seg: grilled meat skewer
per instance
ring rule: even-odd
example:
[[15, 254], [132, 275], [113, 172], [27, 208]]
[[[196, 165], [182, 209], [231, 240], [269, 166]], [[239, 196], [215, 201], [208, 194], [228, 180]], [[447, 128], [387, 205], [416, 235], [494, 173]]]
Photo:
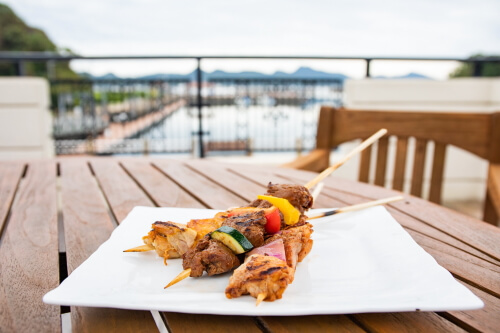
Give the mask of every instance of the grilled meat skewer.
[[[184, 254], [206, 235], [220, 227], [226, 219], [231, 211], [217, 213], [214, 218], [204, 219], [194, 219], [188, 222], [187, 226], [181, 223], [169, 222], [155, 222], [152, 226], [152, 230], [143, 239], [145, 245], [139, 246], [123, 252], [143, 252], [152, 250], [156, 250], [157, 254], [164, 259], [165, 265], [168, 258], [179, 258]], [[304, 187], [299, 185], [279, 184], [268, 183], [267, 195], [286, 199], [301, 213], [300, 221], [303, 222], [306, 218], [303, 212], [311, 207], [313, 199], [308, 190]], [[264, 210], [274, 206], [266, 200], [257, 199], [247, 206], [257, 208]], [[259, 233], [255, 234], [250, 232], [251, 237], [259, 238], [250, 241], [254, 246], [258, 246], [262, 245], [263, 237]], [[237, 221], [233, 219], [232, 223], [237, 225], [229, 225], [238, 230], [243, 227], [241, 226], [242, 220]], [[281, 226], [282, 228], [286, 227], [282, 214], [280, 212]], [[256, 228], [248, 225], [244, 229], [249, 232], [248, 228]]]

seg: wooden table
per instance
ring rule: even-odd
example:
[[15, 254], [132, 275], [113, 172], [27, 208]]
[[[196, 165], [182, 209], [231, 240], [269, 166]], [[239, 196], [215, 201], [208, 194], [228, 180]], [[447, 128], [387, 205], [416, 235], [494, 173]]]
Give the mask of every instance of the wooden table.
[[[207, 332], [211, 331], [264, 332], [306, 331], [313, 332], [342, 331], [360, 332], [445, 331], [500, 331], [500, 229], [472, 218], [414, 197], [389, 205], [389, 211], [411, 236], [461, 283], [465, 285], [485, 302], [484, 309], [474, 311], [391, 313], [283, 317], [254, 317], [195, 315], [176, 313], [164, 313], [154, 316], [151, 312], [77, 307], [70, 308], [46, 305], [42, 301], [42, 296], [55, 287], [98, 248], [134, 206], [202, 207], [224, 209], [231, 206], [243, 205], [265, 191], [265, 185], [270, 181], [281, 183], [304, 183], [312, 178], [314, 174], [295, 170], [242, 165], [225, 165], [199, 160], [178, 161], [166, 159], [65, 158], [49, 161], [23, 162], [0, 162], [0, 224], [1, 230], [0, 257], [0, 332], [56, 332], [62, 330], [62, 319], [71, 316], [72, 331], [115, 331], [146, 332], [157, 331], [155, 318], [172, 332]], [[370, 185], [329, 177], [315, 207], [337, 207], [395, 195], [397, 192]]]

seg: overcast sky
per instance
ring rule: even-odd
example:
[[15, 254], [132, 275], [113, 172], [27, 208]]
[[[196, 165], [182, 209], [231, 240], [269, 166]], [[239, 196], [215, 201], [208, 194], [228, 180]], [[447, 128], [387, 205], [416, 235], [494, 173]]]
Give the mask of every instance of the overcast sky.
[[[30, 25], [43, 29], [58, 46], [67, 47], [82, 55], [217, 55], [291, 55], [465, 57], [475, 53], [500, 54], [500, 0], [421, 0], [417, 1], [389, 0], [346, 0], [336, 1], [316, 0], [298, 1], [292, 0], [212, 1], [123, 0], [0, 0], [8, 5]], [[204, 69], [249, 70], [272, 72], [276, 70], [293, 71], [299, 66], [308, 66], [321, 70], [343, 73], [353, 77], [363, 77], [365, 63], [357, 61], [224, 61], [204, 61]], [[131, 76], [162, 72], [185, 73], [193, 69], [193, 61], [139, 61], [129, 62], [111, 61], [87, 62], [72, 62], [73, 69], [101, 74], [112, 72], [124, 76]], [[400, 75], [416, 71], [436, 78], [444, 78], [458, 64], [421, 62], [413, 63], [387, 62], [373, 62], [372, 75]]]

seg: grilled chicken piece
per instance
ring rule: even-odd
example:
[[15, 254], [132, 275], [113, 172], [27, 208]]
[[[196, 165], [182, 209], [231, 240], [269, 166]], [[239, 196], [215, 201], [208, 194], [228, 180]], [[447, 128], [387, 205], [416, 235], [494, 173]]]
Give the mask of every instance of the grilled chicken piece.
[[188, 250], [183, 256], [183, 269], [191, 269], [190, 276], [193, 277], [201, 277], [206, 270], [209, 276], [227, 272], [240, 265], [240, 261], [230, 249], [219, 241], [211, 238], [207, 235], [197, 243], [195, 247]]
[[298, 262], [301, 262], [312, 249], [313, 241], [310, 237], [313, 231], [311, 223], [307, 223], [297, 226], [290, 226], [284, 229], [280, 233], [266, 239], [265, 244], [268, 244], [279, 238], [283, 239], [284, 247], [288, 266], [293, 269], [295, 269]]
[[233, 275], [230, 279], [225, 292], [227, 298], [235, 298], [245, 294], [249, 294], [259, 300], [273, 301], [281, 298], [283, 293], [289, 284], [293, 279], [293, 271], [284, 261], [274, 257], [256, 254], [250, 256], [245, 260], [244, 264], [235, 270]]
[[187, 223], [187, 227], [192, 229], [196, 231], [198, 235], [197, 234], [196, 241], [197, 241], [203, 238], [207, 234], [219, 228], [226, 219], [225, 212], [220, 212], [215, 215], [214, 218], [204, 219], [195, 219], [191, 220]]
[[275, 257], [258, 254], [250, 255], [240, 267], [235, 270], [226, 289], [226, 296], [229, 298], [234, 298], [245, 294], [249, 294], [257, 299], [257, 306], [262, 300], [273, 301], [280, 298], [288, 285], [293, 282], [297, 263], [303, 260], [310, 251], [312, 247], [313, 242], [310, 238], [313, 231], [311, 224], [307, 223], [302, 225], [290, 227], [281, 231], [282, 232], [266, 239], [265, 245], [279, 239], [283, 240], [286, 262]]
[[142, 237], [145, 244], [154, 247], [154, 248], [159, 256], [164, 258], [165, 265], [168, 258], [179, 258], [191, 248], [195, 241], [197, 235], [196, 231], [182, 224], [173, 222], [162, 222], [158, 221], [152, 224], [152, 229], [146, 236]]

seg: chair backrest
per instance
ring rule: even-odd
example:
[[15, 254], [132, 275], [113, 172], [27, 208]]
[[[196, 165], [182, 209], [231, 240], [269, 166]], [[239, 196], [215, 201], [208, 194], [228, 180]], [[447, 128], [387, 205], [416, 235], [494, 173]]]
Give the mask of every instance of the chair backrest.
[[[461, 148], [493, 163], [500, 163], [500, 113], [462, 113], [438, 112], [377, 111], [322, 107], [319, 119], [317, 139], [317, 148], [325, 148], [330, 149], [343, 143], [357, 139], [365, 139], [381, 128], [386, 128], [389, 134], [379, 140], [377, 152], [374, 184], [385, 186], [389, 138], [394, 135], [397, 139], [392, 188], [399, 190], [403, 190], [405, 172], [408, 149], [408, 140], [411, 136], [416, 140], [411, 181], [410, 194], [422, 197], [422, 190], [427, 142], [434, 141], [434, 150], [429, 197], [430, 201], [440, 203], [446, 148], [448, 144]], [[368, 182], [370, 170], [371, 149], [366, 149], [361, 156], [359, 181]]]

